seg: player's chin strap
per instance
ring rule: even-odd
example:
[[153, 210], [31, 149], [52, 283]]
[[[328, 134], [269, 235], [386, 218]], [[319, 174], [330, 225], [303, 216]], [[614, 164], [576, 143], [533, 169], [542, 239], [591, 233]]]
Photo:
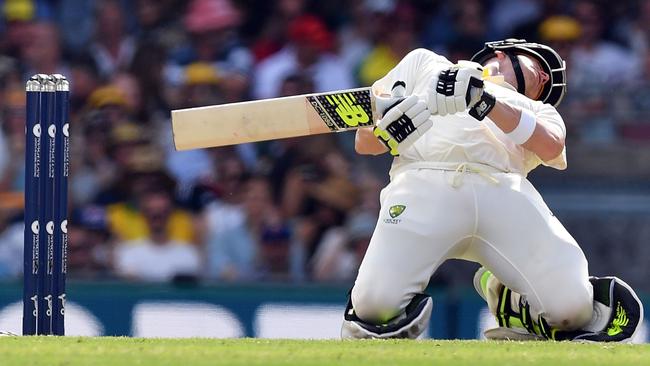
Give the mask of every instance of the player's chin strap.
[[525, 81], [523, 73], [521, 68], [520, 63], [516, 54], [512, 52], [506, 52], [511, 61], [516, 78], [517, 82], [517, 91], [525, 96]]
[[427, 329], [432, 311], [432, 298], [426, 294], [421, 293], [415, 295], [406, 308], [403, 316], [398, 318], [399, 320], [390, 322], [386, 324], [372, 324], [364, 321], [357, 317], [352, 306], [351, 300], [348, 301], [344, 316], [344, 320], [341, 331], [341, 339], [348, 339], [377, 338], [405, 338], [414, 339], [418, 337]]

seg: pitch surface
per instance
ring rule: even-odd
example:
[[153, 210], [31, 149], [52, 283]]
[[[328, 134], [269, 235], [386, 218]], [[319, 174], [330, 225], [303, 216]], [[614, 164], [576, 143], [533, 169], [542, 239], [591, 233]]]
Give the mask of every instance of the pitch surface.
[[650, 345], [590, 344], [543, 342], [442, 341], [431, 340], [421, 341], [315, 341], [240, 339], [230, 340], [192, 339], [167, 339], [43, 337], [0, 337], [0, 364], [5, 365], [153, 365], [157, 366], [174, 365], [350, 365], [358, 366], [367, 365], [510, 365], [514, 364], [535, 365], [591, 365], [648, 364], [650, 360]]

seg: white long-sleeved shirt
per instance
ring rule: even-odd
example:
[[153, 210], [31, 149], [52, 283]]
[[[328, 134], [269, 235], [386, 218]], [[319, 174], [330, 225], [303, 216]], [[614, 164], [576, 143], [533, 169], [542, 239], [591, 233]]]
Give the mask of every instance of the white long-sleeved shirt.
[[[525, 176], [536, 167], [542, 164], [561, 170], [566, 168], [566, 149], [554, 160], [544, 162], [535, 154], [510, 140], [502, 130], [488, 118], [478, 121], [465, 112], [442, 117], [432, 114], [433, 127], [398, 157], [393, 162], [391, 172], [413, 162], [450, 163], [477, 163], [487, 165], [502, 171], [518, 173]], [[453, 64], [444, 57], [425, 49], [416, 49], [403, 58], [399, 64], [384, 77], [373, 84], [372, 90], [375, 95], [389, 95], [393, 84], [400, 80], [406, 82], [406, 95], [417, 94], [425, 98], [430, 80], [442, 70]], [[565, 136], [566, 130], [563, 120], [555, 108], [548, 104], [533, 100], [519, 93], [511, 86], [504, 82], [499, 83], [487, 81], [485, 89], [500, 101], [532, 111], [538, 120], [544, 121], [547, 127], [557, 129], [559, 136]]]

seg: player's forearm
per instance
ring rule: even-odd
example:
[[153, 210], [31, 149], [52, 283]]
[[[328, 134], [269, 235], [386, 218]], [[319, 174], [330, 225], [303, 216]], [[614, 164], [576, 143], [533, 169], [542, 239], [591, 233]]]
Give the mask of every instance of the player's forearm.
[[358, 154], [365, 155], [378, 155], [387, 152], [388, 148], [374, 136], [372, 128], [361, 128], [356, 131], [355, 145], [355, 149]]
[[[535, 154], [544, 161], [550, 161], [558, 156], [562, 153], [564, 146], [564, 137], [559, 135], [552, 129], [545, 126], [544, 121], [540, 119], [536, 119], [536, 125], [533, 133], [530, 137], [522, 146]], [[506, 133], [512, 132], [519, 125], [522, 112], [519, 107], [515, 107], [501, 101], [497, 101], [494, 107], [488, 116], [498, 127]]]

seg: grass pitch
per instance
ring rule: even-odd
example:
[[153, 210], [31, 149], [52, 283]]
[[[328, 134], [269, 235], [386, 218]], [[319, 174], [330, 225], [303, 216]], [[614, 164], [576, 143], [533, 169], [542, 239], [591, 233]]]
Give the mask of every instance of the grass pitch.
[[419, 341], [399, 340], [316, 341], [243, 339], [225, 340], [195, 339], [170, 339], [39, 337], [0, 337], [0, 365], [6, 366], [21, 365], [63, 365], [67, 366], [84, 365], [181, 365], [185, 366], [202, 365], [421, 365], [546, 365], [650, 365], [650, 345], [598, 344], [587, 344], [551, 342], [438, 341], [434, 340]]

